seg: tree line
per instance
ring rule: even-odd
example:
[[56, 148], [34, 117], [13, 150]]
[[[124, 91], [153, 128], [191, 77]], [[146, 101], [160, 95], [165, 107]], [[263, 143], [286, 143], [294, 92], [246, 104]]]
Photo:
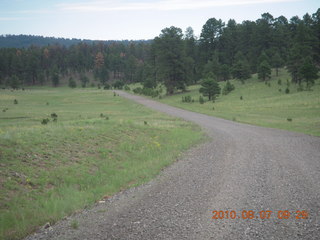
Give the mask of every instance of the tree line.
[[110, 45], [103, 42], [93, 42], [92, 44], [81, 42], [68, 47], [58, 44], [43, 46], [31, 46], [27, 48], [0, 48], [0, 84], [15, 87], [26, 85], [52, 84], [59, 87], [59, 78], [75, 75], [83, 82], [89, 81], [87, 77], [90, 72], [101, 85], [108, 85], [115, 82], [119, 88], [127, 83], [141, 82], [145, 89], [153, 89], [160, 83], [165, 84], [168, 94], [172, 94], [177, 91], [184, 91], [188, 85], [196, 83], [201, 79], [206, 79], [210, 76], [218, 81], [225, 81], [231, 78], [236, 78], [243, 82], [254, 73], [258, 73], [259, 80], [266, 81], [270, 78], [272, 68], [276, 69], [276, 75], [279, 68], [286, 67], [291, 74], [292, 82], [299, 84], [306, 83], [310, 88], [316, 79], [320, 63], [320, 8], [313, 15], [306, 14], [301, 18], [295, 16], [290, 19], [282, 16], [276, 18], [268, 13], [262, 14], [260, 18], [255, 21], [245, 21], [238, 23], [232, 19], [225, 23], [220, 19], [210, 18], [204, 23], [199, 39], [195, 36], [192, 28], [188, 27], [184, 32], [179, 28], [173, 26], [163, 29], [160, 34], [151, 41], [125, 42], [114, 42]]

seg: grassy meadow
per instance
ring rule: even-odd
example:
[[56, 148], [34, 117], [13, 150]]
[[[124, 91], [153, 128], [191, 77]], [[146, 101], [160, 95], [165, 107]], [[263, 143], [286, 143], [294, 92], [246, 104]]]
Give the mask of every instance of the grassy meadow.
[[[188, 110], [202, 113], [244, 123], [305, 133], [311, 135], [320, 136], [320, 79], [317, 80], [311, 91], [298, 91], [298, 86], [290, 82], [290, 77], [286, 70], [281, 69], [277, 78], [274, 71], [268, 85], [258, 79], [256, 74], [244, 84], [238, 81], [232, 79], [231, 83], [235, 85], [235, 90], [228, 94], [219, 96], [215, 102], [207, 102], [203, 104], [199, 104], [199, 91], [200, 85], [189, 86], [187, 92], [170, 96], [162, 96], [161, 102]], [[182, 102], [182, 97], [189, 96], [195, 101], [190, 103]], [[287, 94], [285, 91], [287, 87], [291, 91]], [[220, 83], [221, 89], [225, 84], [225, 82]]]
[[[47, 222], [52, 223], [74, 212], [89, 206], [101, 199], [107, 198], [120, 191], [144, 183], [157, 175], [159, 171], [173, 162], [183, 150], [204, 139], [203, 134], [198, 127], [190, 123], [153, 111], [142, 106], [114, 95], [112, 91], [93, 89], [40, 88], [21, 90], [0, 90], [0, 239], [18, 239], [32, 232]], [[51, 116], [52, 112], [58, 116], [56, 122]], [[43, 119], [49, 119], [48, 124], [41, 124]]]

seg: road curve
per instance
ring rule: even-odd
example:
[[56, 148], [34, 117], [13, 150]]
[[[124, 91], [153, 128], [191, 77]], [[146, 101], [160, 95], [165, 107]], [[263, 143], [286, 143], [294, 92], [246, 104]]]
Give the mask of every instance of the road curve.
[[[119, 95], [137, 102], [151, 108], [196, 123], [213, 139], [208, 142], [190, 150], [177, 162], [164, 171], [154, 180], [142, 186], [117, 195], [105, 204], [100, 204], [69, 219], [60, 222], [49, 230], [45, 230], [30, 236], [26, 239], [166, 239], [301, 239], [320, 240], [320, 138], [302, 134], [242, 124], [180, 109], [137, 96], [118, 91]], [[79, 223], [79, 229], [71, 229], [70, 222], [75, 217]], [[214, 211], [224, 211], [224, 217], [220, 214], [220, 219], [212, 219]], [[305, 220], [299, 211], [307, 211], [309, 215]], [[269, 219], [262, 219], [265, 215], [272, 211]], [[289, 211], [291, 216], [285, 215], [278, 211]]]

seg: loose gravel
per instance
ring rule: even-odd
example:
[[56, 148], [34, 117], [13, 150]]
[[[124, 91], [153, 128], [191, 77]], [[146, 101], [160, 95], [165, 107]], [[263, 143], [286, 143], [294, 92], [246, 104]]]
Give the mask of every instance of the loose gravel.
[[[157, 178], [146, 184], [117, 194], [105, 202], [67, 218], [50, 227], [40, 230], [25, 239], [29, 240], [52, 239], [97, 239], [221, 239], [311, 239], [320, 240], [320, 138], [297, 133], [246, 125], [176, 108], [137, 96], [118, 91], [119, 95], [159, 111], [193, 122], [201, 126], [211, 140], [189, 150], [174, 164], [164, 170]], [[235, 219], [212, 219], [213, 211], [235, 211], [237, 215]], [[278, 219], [278, 211], [291, 211], [290, 219]], [[241, 213], [250, 210], [255, 212], [254, 219], [243, 219]], [[296, 219], [297, 211], [307, 211], [309, 215], [308, 219]], [[259, 211], [272, 211], [270, 219], [260, 219]]]

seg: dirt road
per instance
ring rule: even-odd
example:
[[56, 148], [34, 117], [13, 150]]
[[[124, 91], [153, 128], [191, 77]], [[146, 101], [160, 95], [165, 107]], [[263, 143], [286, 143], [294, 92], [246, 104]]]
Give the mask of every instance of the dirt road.
[[[26, 239], [292, 239], [320, 239], [320, 138], [279, 130], [269, 129], [237, 123], [183, 110], [122, 92], [118, 92], [120, 95], [159, 111], [194, 122], [202, 127], [212, 140], [190, 150], [176, 163], [161, 173], [159, 177], [147, 184], [117, 195], [105, 204], [101, 204], [70, 219], [62, 221], [50, 229], [29, 237]], [[80, 225], [78, 229], [71, 228], [70, 223], [75, 217]], [[224, 211], [218, 214], [214, 214], [213, 211]]]

